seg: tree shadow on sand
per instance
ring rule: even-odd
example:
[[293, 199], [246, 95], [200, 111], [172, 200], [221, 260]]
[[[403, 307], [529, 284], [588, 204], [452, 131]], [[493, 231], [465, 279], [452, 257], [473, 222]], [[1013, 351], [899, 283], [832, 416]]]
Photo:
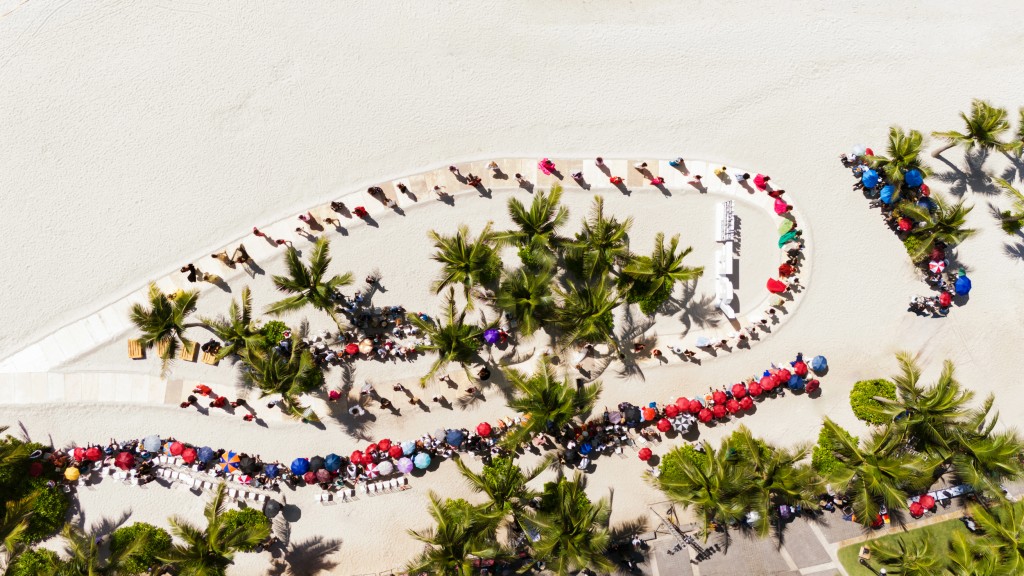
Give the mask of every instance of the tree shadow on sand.
[[338, 566], [339, 562], [329, 557], [340, 549], [342, 543], [340, 539], [327, 538], [317, 535], [298, 542], [291, 541], [290, 534], [290, 523], [281, 519], [275, 519], [274, 526], [274, 534], [285, 544], [280, 548], [271, 550], [272, 561], [266, 576], [307, 576], [324, 573], [329, 573]]
[[994, 184], [990, 175], [985, 171], [983, 166], [988, 155], [987, 151], [981, 150], [974, 152], [969, 152], [964, 155], [964, 163], [959, 167], [942, 156], [937, 159], [950, 169], [945, 172], [935, 172], [934, 177], [941, 182], [948, 184], [950, 193], [959, 198], [964, 196], [968, 189], [975, 194], [998, 195], [1002, 192]]
[[663, 305], [660, 311], [667, 315], [674, 315], [679, 313], [679, 319], [684, 328], [683, 337], [695, 326], [699, 328], [716, 328], [721, 322], [721, 315], [714, 303], [715, 295], [696, 296], [696, 281], [691, 281], [683, 284], [681, 294], [679, 298], [672, 296]]
[[633, 378], [646, 379], [637, 361], [637, 356], [633, 351], [633, 343], [643, 343], [646, 350], [653, 346], [654, 336], [645, 338], [644, 334], [655, 324], [654, 318], [642, 314], [637, 305], [627, 305], [624, 310], [623, 318], [617, 334], [613, 336], [622, 365], [617, 374], [621, 378], [629, 379]]

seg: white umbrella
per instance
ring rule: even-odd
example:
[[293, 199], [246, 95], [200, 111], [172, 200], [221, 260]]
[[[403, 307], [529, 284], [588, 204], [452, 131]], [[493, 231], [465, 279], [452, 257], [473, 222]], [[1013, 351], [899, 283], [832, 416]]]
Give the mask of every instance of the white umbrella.
[[386, 476], [394, 472], [394, 465], [389, 461], [383, 461], [376, 466], [376, 470], [381, 476]]
[[711, 342], [709, 338], [705, 336], [699, 336], [696, 340], [696, 347], [705, 347], [710, 346]]

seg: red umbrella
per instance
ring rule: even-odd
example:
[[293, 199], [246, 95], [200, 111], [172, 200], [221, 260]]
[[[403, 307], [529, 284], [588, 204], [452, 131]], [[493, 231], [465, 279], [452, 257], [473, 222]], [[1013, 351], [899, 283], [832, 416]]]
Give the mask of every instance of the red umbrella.
[[777, 379], [778, 383], [785, 384], [789, 381], [792, 375], [789, 370], [785, 369], [780, 369], [776, 374]]
[[186, 448], [182, 451], [181, 456], [184, 462], [188, 464], [192, 464], [196, 460], [197, 456], [197, 451], [193, 448]]
[[185, 447], [182, 443], [178, 442], [174, 442], [170, 445], [169, 450], [170, 454], [177, 456], [181, 455]]
[[680, 410], [679, 407], [674, 404], [667, 404], [664, 410], [666, 417], [671, 418], [678, 416]]
[[880, 513], [879, 513], [873, 521], [872, 520], [871, 527], [874, 528], [878, 528], [884, 525], [884, 520]]
[[492, 428], [490, 424], [486, 422], [482, 422], [476, 427], [477, 434], [483, 437], [487, 437], [491, 435], [492, 431]]
[[865, 154], [868, 156], [874, 156], [873, 152], [871, 148], [866, 148]]
[[357, 450], [352, 452], [350, 456], [350, 461], [354, 464], [360, 464], [362, 461], [362, 452]]
[[773, 278], [771, 278], [767, 281], [766, 286], [769, 291], [774, 294], [781, 294], [787, 290], [787, 285]]
[[663, 418], [659, 420], [656, 425], [657, 429], [661, 432], [667, 432], [672, 428], [671, 424], [668, 419]]
[[930, 260], [944, 260], [945, 256], [944, 249], [937, 247], [933, 247], [930, 254]]
[[750, 410], [753, 406], [753, 399], [749, 396], [745, 396], [739, 401], [739, 405], [742, 410]]
[[392, 445], [389, 449], [388, 453], [390, 457], [394, 459], [400, 459], [403, 455], [403, 451], [401, 446], [397, 445]]
[[944, 291], [939, 296], [939, 300], [940, 306], [945, 307], [949, 307], [952, 302], [952, 294]]
[[646, 462], [653, 456], [651, 449], [646, 447], [639, 450], [638, 455], [639, 459]]
[[791, 264], [787, 263], [784, 263], [779, 266], [778, 271], [778, 275], [783, 278], [788, 277], [794, 274], [795, 270]]
[[924, 509], [919, 502], [914, 502], [910, 505], [909, 509], [911, 516], [915, 518], [920, 518], [924, 513]]
[[133, 467], [135, 460], [135, 458], [133, 454], [129, 452], [120, 452], [115, 458], [114, 462], [115, 466], [123, 470], [127, 470]]
[[32, 462], [29, 467], [29, 475], [34, 478], [40, 476], [43, 471], [43, 467], [42, 463], [38, 462]]
[[802, 377], [806, 377], [808, 370], [806, 363], [802, 361], [799, 361], [793, 364], [793, 370], [798, 376]]
[[908, 218], [904, 217], [899, 219], [898, 226], [899, 230], [906, 232], [911, 230], [913, 227], [913, 222]]
[[643, 421], [652, 421], [657, 415], [657, 411], [649, 406], [645, 406], [641, 408], [642, 417]]
[[85, 458], [85, 449], [80, 447], [76, 447], [73, 451], [73, 459], [79, 462], [83, 462]]
[[707, 409], [701, 409], [697, 416], [698, 420], [704, 423], [710, 422], [713, 416], [711, 411]]
[[781, 215], [785, 213], [791, 209], [791, 206], [786, 203], [785, 201], [780, 198], [776, 198], [773, 206], [774, 210], [777, 215]]
[[725, 417], [726, 413], [726, 409], [724, 405], [720, 404], [716, 404], [712, 410], [714, 417], [720, 419]]
[[745, 386], [741, 383], [735, 383], [731, 390], [733, 395], [736, 399], [740, 399], [747, 395], [747, 390]]
[[379, 450], [379, 446], [375, 443], [372, 443], [367, 446], [365, 453], [370, 454]]
[[99, 461], [102, 457], [102, 453], [99, 448], [95, 447], [89, 447], [85, 452], [85, 458], [91, 461]]
[[812, 393], [820, 388], [820, 381], [817, 379], [812, 379], [807, 381], [805, 385], [805, 393]]
[[758, 173], [754, 178], [754, 183], [756, 187], [760, 190], [764, 191], [767, 188], [765, 180], [766, 176], [762, 174]]
[[389, 451], [390, 447], [391, 447], [392, 443], [389, 439], [385, 438], [378, 441], [377, 444], [380, 451]]
[[329, 482], [331, 479], [331, 474], [328, 470], [324, 469], [319, 469], [315, 474], [316, 478], [318, 482]]
[[356, 355], [359, 351], [358, 345], [354, 343], [350, 343], [346, 345], [344, 350], [346, 354], [351, 355]]
[[362, 458], [362, 464], [367, 465], [374, 463], [374, 455], [377, 453], [368, 451], [363, 453]]
[[748, 387], [748, 395], [755, 397], [759, 396], [762, 392], [762, 387], [759, 383], [755, 382], [751, 382]]
[[925, 196], [929, 196], [930, 194], [930, 189], [927, 185], [922, 183], [920, 187], [921, 193]]
[[716, 404], [724, 404], [727, 399], [726, 395], [722, 390], [718, 390], [713, 393], [713, 399]]
[[775, 387], [776, 383], [774, 379], [768, 376], [766, 376], [761, 378], [760, 383], [760, 388], [765, 391], [771, 391]]
[[735, 414], [740, 409], [740, 405], [738, 401], [734, 399], [727, 401], [725, 406], [726, 410], [731, 414]]
[[679, 409], [684, 411], [688, 410], [689, 402], [688, 398], [681, 397], [676, 400], [675, 404]]
[[305, 483], [310, 484], [315, 483], [316, 479], [316, 475], [313, 471], [308, 471], [303, 475], [303, 479]]
[[925, 510], [931, 510], [935, 508], [936, 503], [935, 498], [927, 494], [920, 497], [918, 501]]
[[688, 407], [688, 411], [692, 414], [697, 414], [703, 410], [703, 406], [698, 400], [694, 399], [689, 401]]

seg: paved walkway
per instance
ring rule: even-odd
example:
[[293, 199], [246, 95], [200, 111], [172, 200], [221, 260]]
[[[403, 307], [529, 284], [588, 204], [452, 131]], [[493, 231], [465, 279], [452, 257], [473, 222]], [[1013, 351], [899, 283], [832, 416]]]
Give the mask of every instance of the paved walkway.
[[[53, 373], [60, 366], [99, 347], [120, 339], [127, 340], [135, 332], [128, 315], [131, 305], [146, 301], [148, 284], [114, 303], [57, 331], [0, 362], [0, 404], [42, 403], [71, 401], [86, 402], [179, 403], [196, 383], [162, 379], [156, 376], [107, 372], [72, 374]], [[457, 164], [462, 175], [479, 174], [486, 188], [513, 187], [516, 183], [514, 174], [521, 174], [530, 189], [547, 189], [559, 180], [568, 191], [625, 193], [650, 184], [635, 166], [647, 162], [648, 177], [664, 177], [663, 193], [712, 193], [756, 206], [766, 211], [774, 223], [781, 219], [773, 213], [773, 199], [748, 184], [739, 184], [728, 178], [720, 179], [712, 174], [717, 164], [688, 159], [681, 168], [670, 167], [668, 160], [646, 159], [606, 159], [603, 167], [598, 167], [592, 160], [551, 158], [562, 178], [538, 171], [537, 159], [508, 158], [495, 160], [502, 170], [498, 174], [487, 169], [488, 159]], [[412, 200], [399, 191], [397, 185], [402, 182], [420, 200], [434, 197], [433, 186], [442, 186], [448, 194], [472, 194], [477, 192], [459, 180], [445, 165], [431, 171], [377, 184], [400, 206]], [[281, 255], [281, 250], [248, 234], [222, 247], [231, 254], [239, 242], [245, 242], [249, 254], [257, 263]], [[219, 290], [208, 283], [190, 284], [176, 269], [154, 282], [165, 292], [181, 289]], [[364, 205], [372, 217], [391, 210], [362, 191], [356, 191], [339, 198], [351, 209], [358, 205]], [[296, 215], [259, 228], [273, 238], [294, 239]], [[689, 335], [705, 335], [713, 342], [732, 335], [738, 326], [723, 322], [719, 326], [692, 330]], [[763, 319], [769, 296], [765, 290], [762, 301], [746, 306], [746, 315], [737, 317], [746, 326]], [[326, 203], [309, 211], [319, 220], [336, 215]], [[810, 277], [810, 249], [805, 249], [806, 258], [801, 276]], [[609, 174], [623, 177], [624, 185], [617, 188], [610, 185]], [[582, 185], [573, 181], [569, 174], [581, 170], [584, 176]], [[727, 174], [756, 171], [727, 166]], [[801, 299], [799, 292], [787, 312], [791, 314]], [[795, 208], [792, 214], [803, 224], [799, 209]], [[150, 350], [148, 362], [156, 362], [155, 353]], [[692, 176], [697, 174], [704, 176], [699, 184]], [[779, 318], [784, 323], [786, 315], [780, 313]]]

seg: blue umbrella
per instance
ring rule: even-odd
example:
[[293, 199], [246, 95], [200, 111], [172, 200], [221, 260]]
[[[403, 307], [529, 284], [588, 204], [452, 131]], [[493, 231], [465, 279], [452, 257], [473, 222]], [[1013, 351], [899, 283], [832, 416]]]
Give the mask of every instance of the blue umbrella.
[[805, 384], [804, 379], [794, 373], [790, 378], [787, 385], [790, 390], [798, 391], [805, 389]]
[[865, 188], [873, 188], [877, 185], [879, 181], [879, 177], [878, 173], [874, 170], [868, 169], [862, 176], [862, 183]]
[[895, 193], [895, 187], [891, 184], [883, 187], [880, 192], [879, 196], [882, 201], [887, 204], [891, 204]]
[[923, 182], [923, 176], [921, 172], [917, 169], [913, 169], [905, 173], [904, 180], [907, 185], [911, 187], [919, 187]]
[[146, 451], [153, 452], [160, 452], [162, 444], [159, 435], [148, 435], [143, 440], [143, 446]]
[[303, 475], [309, 471], [309, 461], [305, 458], [297, 458], [291, 463], [290, 468], [291, 472], [296, 475]]
[[429, 454], [421, 452], [416, 455], [413, 461], [415, 467], [419, 469], [425, 469], [430, 465], [431, 461]]
[[956, 295], [965, 295], [969, 293], [972, 287], [972, 282], [966, 275], [962, 275], [957, 278], [954, 285]]
[[580, 455], [586, 455], [592, 452], [593, 448], [589, 442], [585, 442], [580, 445], [579, 450]]
[[324, 467], [329, 471], [333, 472], [337, 472], [341, 467], [342, 463], [342, 459], [338, 454], [331, 453], [326, 456], [324, 460], [325, 462]]
[[821, 372], [827, 369], [828, 365], [827, 360], [824, 356], [818, 355], [811, 360], [810, 367], [814, 372]]
[[273, 478], [277, 477], [278, 473], [278, 466], [275, 464], [267, 464], [264, 468], [264, 472], [268, 478]]
[[411, 441], [406, 441], [401, 444], [402, 449], [405, 456], [412, 455], [415, 451], [416, 447], [415, 442]]
[[465, 434], [461, 430], [453, 429], [447, 432], [446, 437], [446, 442], [450, 445], [454, 447], [459, 447], [465, 440]]
[[499, 334], [498, 330], [494, 329], [488, 329], [483, 334], [485, 342], [489, 344], [493, 344], [499, 341]]
[[197, 454], [197, 459], [205, 463], [208, 463], [216, 458], [216, 454], [209, 446], [205, 446], [200, 448]]
[[923, 208], [929, 211], [929, 212], [933, 212], [937, 207], [935, 203], [929, 198], [921, 198], [917, 203], [918, 206]]

